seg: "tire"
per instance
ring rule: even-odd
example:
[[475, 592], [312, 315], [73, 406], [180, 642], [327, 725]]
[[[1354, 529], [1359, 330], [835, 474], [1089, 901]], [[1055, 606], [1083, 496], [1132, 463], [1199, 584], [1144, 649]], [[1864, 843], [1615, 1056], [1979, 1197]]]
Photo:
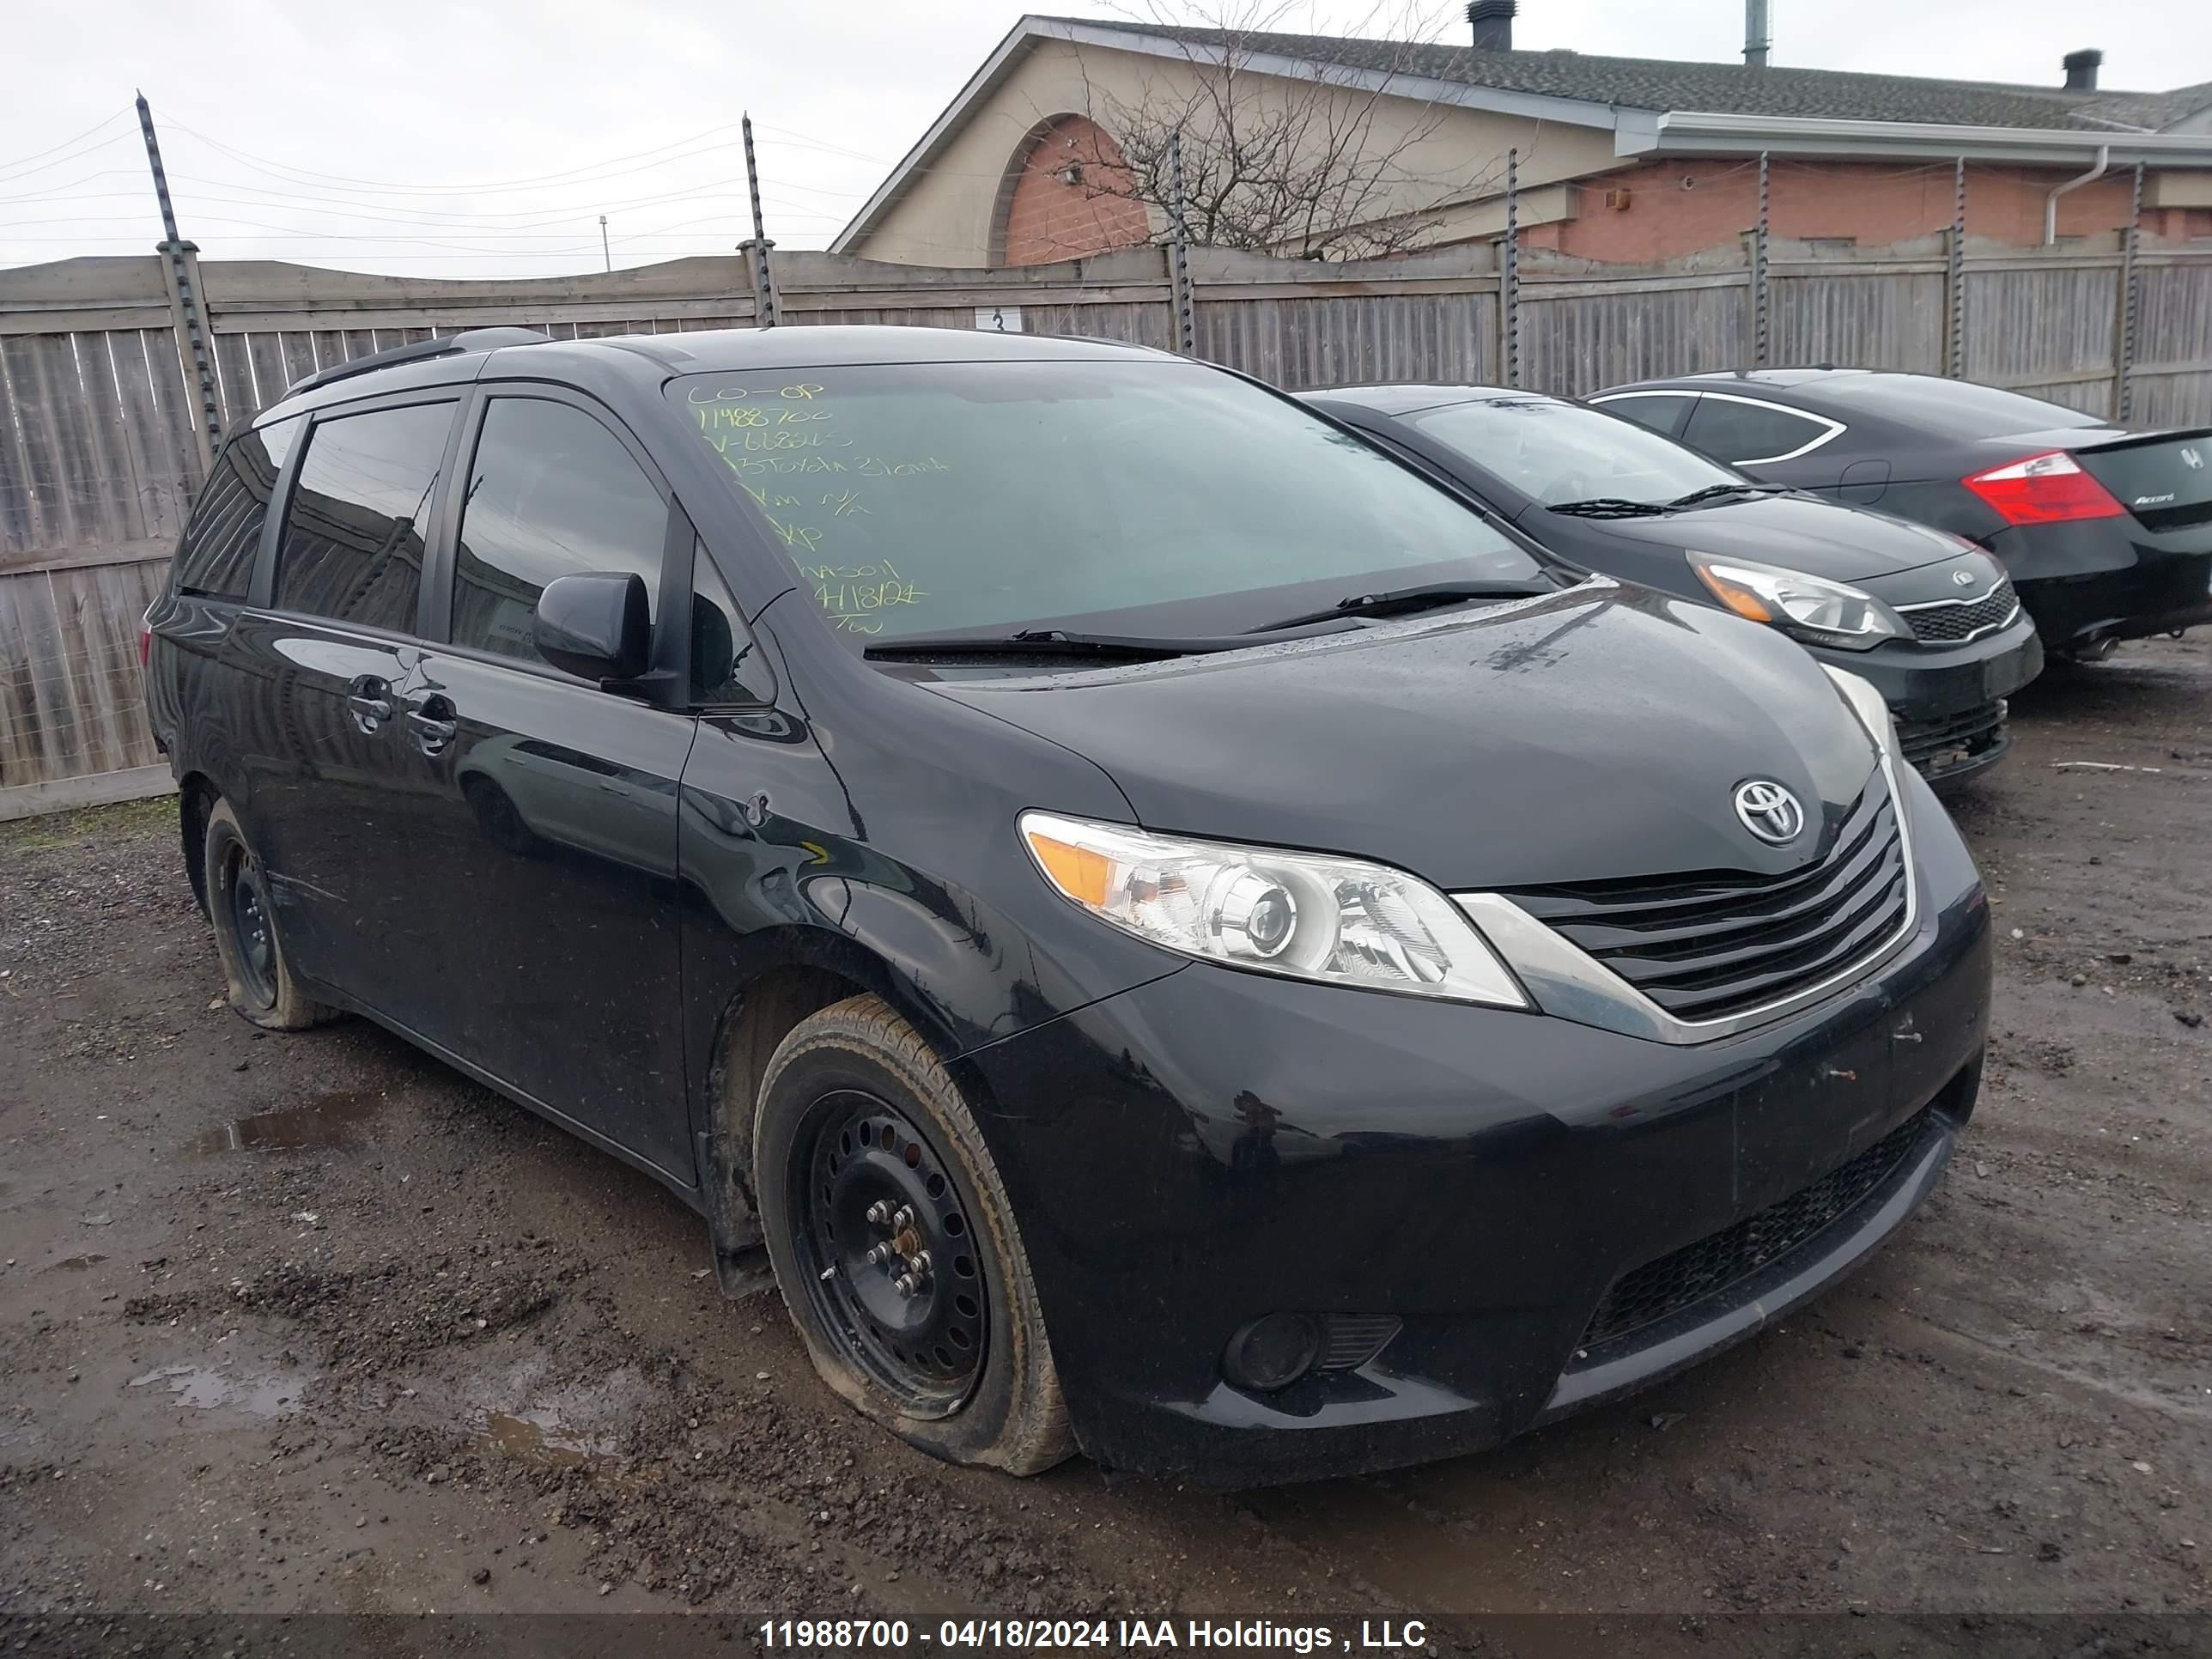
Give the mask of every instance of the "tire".
[[301, 1030], [335, 1018], [338, 1012], [305, 995], [294, 978], [276, 932], [265, 878], [228, 800], [217, 799], [208, 816], [203, 838], [204, 890], [230, 1005], [243, 1018], [265, 1030]]
[[[795, 1026], [770, 1058], [755, 1111], [754, 1172], [758, 1212], [777, 1283], [819, 1376], [854, 1408], [923, 1451], [950, 1462], [1032, 1475], [1072, 1455], [1074, 1443], [1029, 1264], [1005, 1189], [976, 1122], [954, 1081], [917, 1032], [875, 995], [857, 995], [819, 1012]], [[911, 1297], [894, 1296], [899, 1275], [926, 1249], [931, 1261]], [[901, 1227], [880, 1218], [875, 1205], [899, 1205], [912, 1218]], [[859, 1252], [871, 1243], [895, 1253], [885, 1265], [871, 1265]]]

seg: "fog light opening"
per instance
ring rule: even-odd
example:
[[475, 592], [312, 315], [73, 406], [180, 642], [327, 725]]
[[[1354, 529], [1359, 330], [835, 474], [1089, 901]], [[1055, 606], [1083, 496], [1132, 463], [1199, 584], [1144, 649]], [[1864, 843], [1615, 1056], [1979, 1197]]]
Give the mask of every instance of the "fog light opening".
[[1311, 1370], [1321, 1354], [1321, 1331], [1317, 1322], [1305, 1314], [1276, 1312], [1250, 1322], [1232, 1335], [1223, 1354], [1222, 1369], [1228, 1381], [1241, 1389], [1267, 1394], [1288, 1387]]

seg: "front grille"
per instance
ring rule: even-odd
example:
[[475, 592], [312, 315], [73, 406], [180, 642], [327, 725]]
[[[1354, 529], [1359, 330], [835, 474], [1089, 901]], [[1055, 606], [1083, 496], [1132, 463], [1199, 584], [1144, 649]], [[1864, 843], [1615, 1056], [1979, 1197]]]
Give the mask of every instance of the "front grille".
[[2006, 704], [2001, 699], [1956, 715], [1924, 721], [1898, 721], [1896, 725], [1903, 756], [1917, 771], [1936, 778], [1965, 762], [1980, 757], [2005, 740]]
[[1814, 864], [1775, 877], [1720, 871], [1522, 890], [1506, 895], [1679, 1019], [1715, 1021], [1786, 999], [1863, 960], [1895, 935], [1907, 915], [1908, 878], [1896, 809], [1884, 775], [1878, 769], [1837, 831], [1829, 852]]
[[2009, 623], [2020, 610], [2019, 601], [2008, 578], [2001, 574], [1995, 586], [1979, 598], [1965, 601], [1944, 600], [1916, 606], [1898, 606], [1919, 641], [1932, 643], [1960, 643]]
[[1808, 1188], [1747, 1218], [1625, 1274], [1612, 1285], [1584, 1332], [1579, 1346], [1593, 1348], [1669, 1316], [1752, 1275], [1807, 1243], [1855, 1209], [1918, 1152], [1933, 1126], [1933, 1108], [1926, 1108], [1871, 1146]]

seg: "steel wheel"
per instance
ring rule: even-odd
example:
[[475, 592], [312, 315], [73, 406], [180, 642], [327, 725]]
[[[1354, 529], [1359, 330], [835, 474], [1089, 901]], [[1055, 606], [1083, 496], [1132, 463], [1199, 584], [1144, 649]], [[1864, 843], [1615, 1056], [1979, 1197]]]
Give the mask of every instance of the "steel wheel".
[[225, 884], [228, 895], [228, 915], [237, 951], [237, 964], [243, 987], [254, 1007], [267, 1009], [276, 1000], [276, 957], [264, 889], [258, 864], [242, 847], [234, 846], [230, 850]]
[[844, 1089], [815, 1101], [792, 1145], [793, 1243], [818, 1318], [843, 1358], [862, 1370], [914, 1417], [943, 1417], [967, 1401], [984, 1369], [989, 1323], [985, 1279], [976, 1256], [979, 1246], [945, 1161], [912, 1118], [871, 1093]]

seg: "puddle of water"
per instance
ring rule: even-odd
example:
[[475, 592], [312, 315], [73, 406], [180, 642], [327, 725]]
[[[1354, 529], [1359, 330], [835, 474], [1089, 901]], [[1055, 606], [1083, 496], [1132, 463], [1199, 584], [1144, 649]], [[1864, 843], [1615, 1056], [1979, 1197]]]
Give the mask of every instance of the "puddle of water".
[[299, 1106], [237, 1119], [195, 1136], [189, 1147], [198, 1154], [335, 1146], [352, 1141], [358, 1129], [387, 1104], [385, 1096], [364, 1091], [330, 1092]]
[[565, 1424], [553, 1412], [540, 1410], [518, 1413], [494, 1413], [486, 1414], [478, 1442], [526, 1466], [556, 1468], [609, 1468], [618, 1463], [611, 1437], [580, 1432]]
[[231, 1377], [208, 1367], [174, 1364], [159, 1368], [129, 1382], [131, 1388], [161, 1385], [177, 1398], [178, 1403], [200, 1408], [234, 1407], [267, 1419], [298, 1411], [307, 1380], [301, 1376], [276, 1374]]
[[76, 1272], [85, 1271], [109, 1258], [106, 1255], [98, 1253], [87, 1253], [65, 1257], [52, 1264], [46, 1271], [57, 1270]]

